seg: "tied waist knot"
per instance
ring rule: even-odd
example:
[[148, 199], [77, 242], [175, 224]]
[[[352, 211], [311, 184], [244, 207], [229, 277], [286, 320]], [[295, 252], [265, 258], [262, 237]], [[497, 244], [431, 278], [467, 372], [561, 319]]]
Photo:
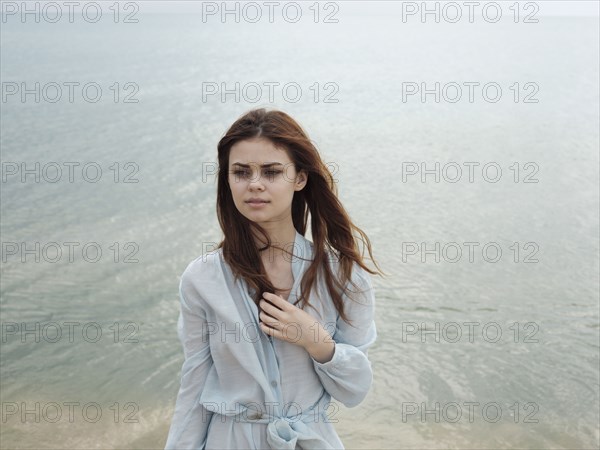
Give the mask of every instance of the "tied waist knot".
[[[281, 417], [259, 411], [248, 409], [238, 417], [244, 422], [261, 423], [267, 423], [267, 441], [272, 449], [291, 450], [295, 450], [297, 444], [301, 449], [312, 450], [320, 449], [333, 450], [334, 447], [310, 427], [306, 423], [312, 420], [314, 421], [315, 413], [314, 408], [320, 408], [327, 398], [324, 392], [320, 399], [313, 405], [302, 413], [287, 417], [283, 416]], [[316, 411], [321, 420], [324, 415], [320, 409]]]
[[267, 425], [267, 440], [272, 449], [292, 450], [296, 450], [296, 444], [303, 449], [333, 449], [332, 446], [302, 421], [291, 421], [287, 417], [282, 418], [276, 418]]

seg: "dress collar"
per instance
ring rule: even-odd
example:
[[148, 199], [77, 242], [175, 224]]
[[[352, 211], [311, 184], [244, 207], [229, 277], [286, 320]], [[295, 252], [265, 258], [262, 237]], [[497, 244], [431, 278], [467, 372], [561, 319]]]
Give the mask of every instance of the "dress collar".
[[[313, 258], [313, 243], [295, 229], [295, 239], [292, 249], [285, 249], [292, 252], [293, 254], [291, 258], [292, 262], [292, 273], [294, 280], [294, 286], [297, 280], [301, 277], [306, 266]], [[227, 266], [231, 273], [231, 269], [224, 259], [222, 252], [222, 247], [217, 250], [223, 264]]]
[[292, 251], [293, 252], [292, 261], [292, 272], [295, 284], [303, 272], [306, 264], [309, 264], [313, 257], [312, 252], [312, 243], [305, 237], [296, 230], [295, 233], [295, 239]]

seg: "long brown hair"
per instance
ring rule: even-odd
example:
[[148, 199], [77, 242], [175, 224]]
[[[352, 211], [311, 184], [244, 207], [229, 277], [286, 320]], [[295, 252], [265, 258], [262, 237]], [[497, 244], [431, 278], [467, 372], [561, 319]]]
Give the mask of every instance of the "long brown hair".
[[[237, 142], [258, 137], [269, 140], [276, 147], [286, 151], [297, 172], [305, 170], [309, 178], [303, 189], [294, 193], [292, 204], [292, 218], [295, 229], [304, 236], [306, 232], [309, 212], [311, 217], [311, 230], [314, 248], [314, 258], [301, 280], [301, 294], [296, 303], [302, 308], [309, 304], [308, 299], [321, 267], [324, 274], [326, 284], [335, 307], [342, 319], [348, 322], [341, 293], [349, 281], [356, 287], [351, 279], [352, 267], [354, 262], [371, 274], [383, 274], [373, 257], [371, 246], [368, 236], [359, 228], [353, 224], [337, 197], [337, 188], [332, 175], [307, 134], [295, 120], [282, 111], [260, 108], [249, 111], [234, 122], [218, 143], [218, 160], [217, 215], [224, 237], [217, 247], [222, 249], [224, 259], [231, 267], [236, 279], [241, 275], [255, 292], [254, 300], [257, 305], [262, 297], [262, 292], [275, 292], [275, 288], [269, 280], [259, 253], [269, 248], [280, 248], [272, 244], [268, 235], [261, 226], [249, 220], [238, 211], [233, 201], [228, 178], [229, 156], [231, 148]], [[366, 243], [370, 257], [380, 271], [370, 270], [364, 263], [352, 230], [356, 230]], [[267, 245], [263, 248], [257, 249], [251, 232], [251, 226], [264, 235]], [[341, 280], [334, 277], [328, 261], [333, 255], [339, 262]]]

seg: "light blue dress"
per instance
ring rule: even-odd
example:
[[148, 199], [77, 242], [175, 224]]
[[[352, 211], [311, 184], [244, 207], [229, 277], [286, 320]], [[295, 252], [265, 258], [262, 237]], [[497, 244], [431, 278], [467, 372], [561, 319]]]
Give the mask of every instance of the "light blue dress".
[[[354, 302], [344, 295], [345, 310], [354, 327], [339, 318], [322, 278], [318, 277], [317, 290], [311, 290], [310, 303], [316, 309], [305, 309], [332, 335], [335, 345], [334, 357], [326, 363], [316, 362], [302, 346], [268, 336], [259, 327], [258, 308], [251, 298], [246, 282], [240, 278], [235, 283], [231, 268], [223, 259], [222, 248], [203, 255], [190, 262], [182, 275], [180, 285], [180, 312], [177, 331], [183, 347], [185, 360], [181, 372], [181, 381], [165, 449], [344, 449], [333, 426], [339, 416], [336, 403], [330, 403], [331, 397], [348, 407], [353, 407], [362, 402], [371, 387], [373, 376], [367, 350], [376, 340], [377, 334], [374, 319], [374, 293], [369, 273], [354, 263], [352, 279], [360, 288], [360, 292], [349, 285]], [[310, 262], [313, 258], [313, 243], [296, 231], [292, 260], [293, 286], [287, 301], [293, 302], [299, 295], [300, 281]], [[297, 336], [297, 328], [288, 328], [288, 336]], [[338, 263], [333, 259], [332, 268], [337, 271]]]

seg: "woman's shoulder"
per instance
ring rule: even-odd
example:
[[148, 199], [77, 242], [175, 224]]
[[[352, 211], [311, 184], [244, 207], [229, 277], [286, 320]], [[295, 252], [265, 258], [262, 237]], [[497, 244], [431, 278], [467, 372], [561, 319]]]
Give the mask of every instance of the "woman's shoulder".
[[186, 276], [201, 274], [206, 274], [207, 271], [211, 271], [215, 269], [218, 265], [220, 256], [220, 249], [219, 249], [204, 253], [198, 256], [189, 262], [185, 268], [183, 272], [182, 276]]
[[220, 249], [218, 249], [213, 251], [205, 253], [195, 258], [188, 263], [181, 276], [181, 286], [186, 290], [193, 286], [197, 289], [209, 282], [217, 279], [218, 270], [220, 270]]
[[[369, 272], [368, 272], [360, 265], [355, 261], [352, 262], [351, 276], [352, 280], [360, 282], [362, 284], [366, 284], [371, 282], [371, 277]], [[341, 275], [340, 260], [336, 254], [328, 250], [326, 250], [327, 259], [333, 272], [339, 276]]]

